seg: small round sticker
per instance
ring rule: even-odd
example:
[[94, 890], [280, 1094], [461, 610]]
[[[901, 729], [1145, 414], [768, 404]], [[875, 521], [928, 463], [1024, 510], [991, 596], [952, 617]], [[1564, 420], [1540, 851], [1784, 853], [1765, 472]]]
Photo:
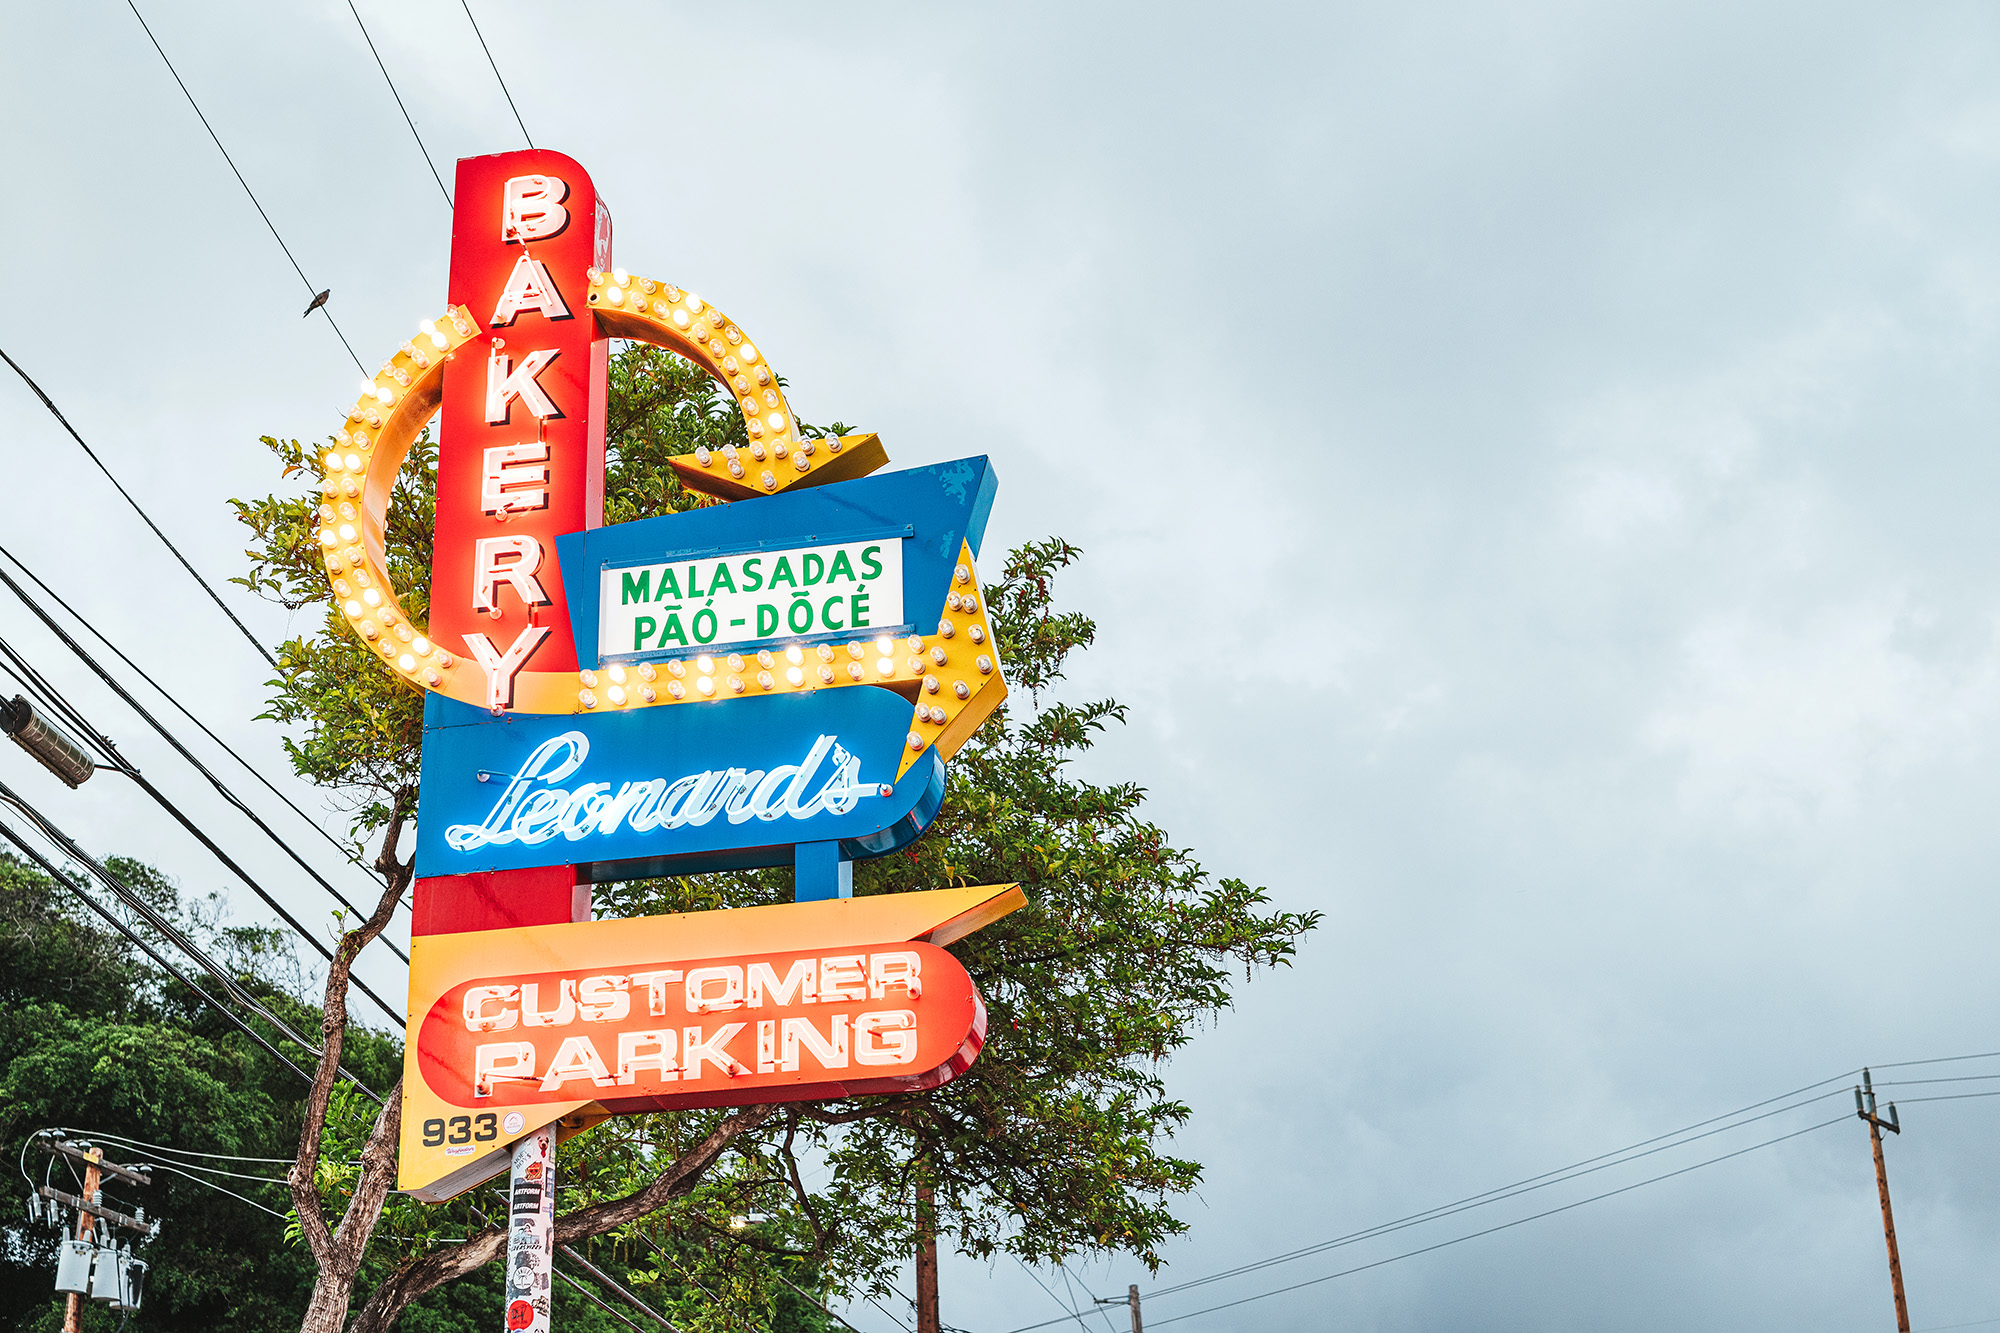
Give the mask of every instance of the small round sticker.
[[504, 1131], [510, 1135], [520, 1133], [524, 1127], [525, 1123], [524, 1117], [519, 1111], [507, 1113], [502, 1122]]

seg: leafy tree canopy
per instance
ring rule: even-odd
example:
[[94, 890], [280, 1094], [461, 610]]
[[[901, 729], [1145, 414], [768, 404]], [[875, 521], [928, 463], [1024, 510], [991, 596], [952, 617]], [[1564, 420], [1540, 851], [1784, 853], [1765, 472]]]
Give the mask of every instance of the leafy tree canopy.
[[[1166, 1151], [1189, 1109], [1166, 1092], [1160, 1066], [1230, 1000], [1237, 972], [1286, 963], [1319, 914], [1273, 912], [1262, 889], [1210, 875], [1143, 815], [1144, 788], [1083, 781], [1073, 762], [1127, 712], [1113, 700], [1069, 702], [1060, 691], [1066, 661], [1095, 637], [1089, 617], [1055, 609], [1055, 579], [1081, 552], [1052, 538], [1010, 552], [985, 592], [1014, 697], [953, 760], [946, 805], [927, 836], [901, 853], [857, 866], [857, 894], [1018, 881], [1029, 906], [953, 947], [988, 999], [988, 1045], [970, 1073], [931, 1093], [783, 1107], [736, 1117], [723, 1110], [655, 1114], [614, 1120], [563, 1145], [560, 1176], [570, 1216], [631, 1196], [678, 1163], [688, 1167], [660, 1208], [588, 1240], [594, 1258], [614, 1265], [690, 1330], [769, 1325], [781, 1313], [819, 1327], [817, 1300], [890, 1294], [889, 1276], [928, 1226], [972, 1256], [1011, 1253], [1033, 1263], [1081, 1252], [1124, 1251], [1156, 1265], [1160, 1242], [1185, 1228], [1172, 1204], [1199, 1180], [1199, 1165]], [[422, 703], [351, 636], [329, 599], [313, 529], [320, 466], [314, 449], [266, 437], [288, 472], [312, 479], [312, 492], [236, 503], [252, 537], [247, 587], [311, 618], [311, 631], [285, 644], [268, 717], [284, 725], [296, 769], [347, 800], [356, 837], [395, 836], [414, 814]], [[680, 491], [667, 458], [742, 439], [734, 405], [695, 367], [659, 349], [632, 345], [613, 358], [608, 437], [607, 522], [674, 512], [704, 501]], [[408, 1297], [478, 1268], [477, 1240], [500, 1205], [491, 1187], [437, 1208], [390, 1199], [356, 1281], [374, 1292], [356, 1327], [385, 1327]], [[790, 898], [789, 871], [755, 871], [599, 885], [598, 914], [618, 916], [756, 905]], [[388, 567], [411, 615], [425, 617], [436, 460], [428, 442], [414, 451], [391, 501]], [[340, 1219], [375, 1109], [344, 1091], [327, 1108], [319, 1197], [330, 1227]], [[695, 1150], [726, 1138], [712, 1157]]]

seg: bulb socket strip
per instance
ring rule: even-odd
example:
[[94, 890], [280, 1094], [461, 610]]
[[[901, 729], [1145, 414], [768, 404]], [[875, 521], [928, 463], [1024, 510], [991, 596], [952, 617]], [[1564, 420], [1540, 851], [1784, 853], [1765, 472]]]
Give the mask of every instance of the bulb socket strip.
[[801, 434], [774, 373], [753, 341], [713, 305], [673, 285], [617, 269], [589, 271], [588, 303], [605, 333], [667, 348], [699, 365], [731, 393], [744, 419], [747, 445], [705, 449], [669, 460], [686, 487], [727, 500], [743, 499], [867, 475], [889, 461], [876, 435], [868, 434], [814, 439]]
[[387, 574], [384, 535], [388, 502], [409, 449], [442, 401], [444, 367], [458, 349], [480, 333], [470, 312], [459, 306], [430, 321], [368, 380], [331, 443], [315, 458], [323, 480], [313, 528], [336, 608], [351, 630], [405, 682], [474, 702], [483, 698], [484, 683], [478, 670], [466, 670], [457, 655], [432, 642], [423, 626], [406, 616]]
[[931, 745], [948, 757], [997, 707], [1007, 691], [998, 655], [993, 648], [991, 627], [968, 549], [962, 548], [946, 613], [934, 634], [857, 639], [845, 643], [793, 644], [741, 652], [726, 650], [668, 661], [608, 665], [579, 672], [573, 712], [614, 711], [678, 704], [696, 704], [769, 694], [795, 694], [864, 685], [889, 687], [914, 699], [912, 720], [899, 776]]

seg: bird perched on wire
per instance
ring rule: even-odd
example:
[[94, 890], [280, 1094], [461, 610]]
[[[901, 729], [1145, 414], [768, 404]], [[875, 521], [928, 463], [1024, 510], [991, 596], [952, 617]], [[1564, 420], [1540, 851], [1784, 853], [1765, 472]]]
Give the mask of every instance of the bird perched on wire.
[[330, 298], [331, 290], [327, 289], [317, 294], [303, 312], [303, 316], [309, 317], [311, 313], [325, 305]]

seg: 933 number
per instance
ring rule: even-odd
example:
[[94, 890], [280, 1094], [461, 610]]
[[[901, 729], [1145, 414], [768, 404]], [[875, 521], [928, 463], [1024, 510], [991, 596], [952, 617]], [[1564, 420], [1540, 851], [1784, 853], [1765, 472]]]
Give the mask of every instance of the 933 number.
[[493, 1141], [498, 1137], [497, 1116], [493, 1113], [480, 1113], [475, 1116], [458, 1115], [449, 1119], [433, 1118], [425, 1120], [422, 1126], [422, 1141], [424, 1146], [431, 1147]]

